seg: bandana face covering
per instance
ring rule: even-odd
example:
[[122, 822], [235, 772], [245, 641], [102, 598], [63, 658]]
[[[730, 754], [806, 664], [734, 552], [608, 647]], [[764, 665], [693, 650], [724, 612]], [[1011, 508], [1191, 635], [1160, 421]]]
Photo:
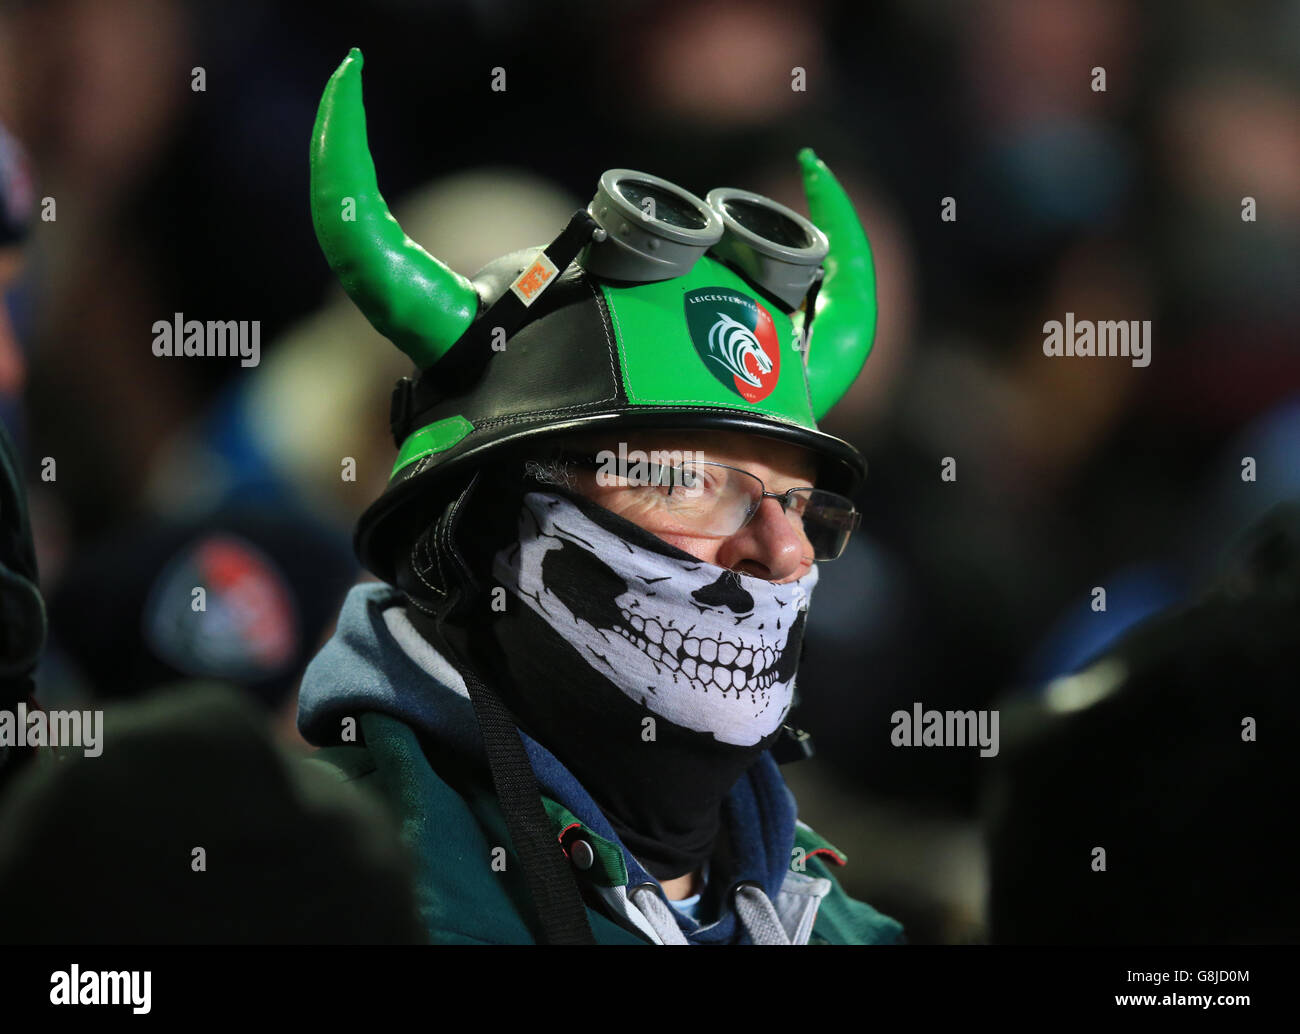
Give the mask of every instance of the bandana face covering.
[[586, 663], [628, 697], [674, 725], [713, 736], [721, 743], [750, 748], [779, 730], [791, 704], [807, 606], [819, 572], [815, 566], [800, 580], [780, 585], [706, 564], [644, 532], [659, 548], [649, 548], [596, 522], [568, 499], [544, 492], [525, 495], [518, 544], [498, 553], [494, 567], [496, 578], [582, 654]]

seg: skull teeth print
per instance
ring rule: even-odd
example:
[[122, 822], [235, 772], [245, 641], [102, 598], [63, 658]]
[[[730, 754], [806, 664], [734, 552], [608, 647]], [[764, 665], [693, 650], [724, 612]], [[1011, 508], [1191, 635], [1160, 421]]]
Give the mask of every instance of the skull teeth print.
[[775, 669], [780, 658], [780, 651], [765, 646], [755, 647], [725, 639], [686, 637], [667, 620], [646, 620], [624, 608], [620, 611], [623, 621], [613, 629], [654, 661], [662, 664], [671, 671], [684, 673], [694, 687], [704, 692], [720, 690], [724, 692], [748, 690], [751, 695], [765, 694], [777, 677]]

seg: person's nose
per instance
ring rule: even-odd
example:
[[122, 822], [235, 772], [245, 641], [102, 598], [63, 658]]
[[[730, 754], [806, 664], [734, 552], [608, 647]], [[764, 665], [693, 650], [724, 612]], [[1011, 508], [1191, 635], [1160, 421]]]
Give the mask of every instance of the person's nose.
[[798, 576], [805, 563], [813, 561], [813, 551], [805, 536], [792, 523], [775, 498], [765, 498], [751, 521], [737, 533], [726, 540], [719, 549], [716, 563], [720, 566], [776, 582], [788, 581]]

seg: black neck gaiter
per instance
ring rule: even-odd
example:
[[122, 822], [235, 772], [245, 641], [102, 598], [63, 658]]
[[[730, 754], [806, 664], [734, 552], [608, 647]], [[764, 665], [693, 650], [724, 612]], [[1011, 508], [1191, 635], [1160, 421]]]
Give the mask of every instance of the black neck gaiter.
[[[475, 602], [441, 627], [451, 646], [493, 684], [525, 732], [547, 748], [580, 780], [635, 858], [658, 880], [673, 879], [698, 870], [712, 855], [720, 825], [722, 803], [739, 778], [778, 737], [790, 702], [803, 628], [803, 612], [816, 573], [783, 587], [708, 565], [583, 498], [549, 488], [520, 499], [517, 538], [484, 553], [482, 535], [467, 553], [480, 555], [470, 566], [487, 573]], [[432, 549], [427, 535], [413, 554]]]

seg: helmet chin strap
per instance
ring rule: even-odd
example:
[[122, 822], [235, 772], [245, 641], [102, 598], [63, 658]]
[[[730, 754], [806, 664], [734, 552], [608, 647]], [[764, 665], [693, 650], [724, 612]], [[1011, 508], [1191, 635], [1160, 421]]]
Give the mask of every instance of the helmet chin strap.
[[410, 551], [399, 563], [396, 583], [405, 593], [415, 609], [425, 613], [436, 613], [446, 616], [477, 596], [480, 588], [471, 568], [457, 545], [457, 534], [462, 517], [480, 481], [481, 472], [475, 472], [468, 484], [425, 531], [417, 537]]

